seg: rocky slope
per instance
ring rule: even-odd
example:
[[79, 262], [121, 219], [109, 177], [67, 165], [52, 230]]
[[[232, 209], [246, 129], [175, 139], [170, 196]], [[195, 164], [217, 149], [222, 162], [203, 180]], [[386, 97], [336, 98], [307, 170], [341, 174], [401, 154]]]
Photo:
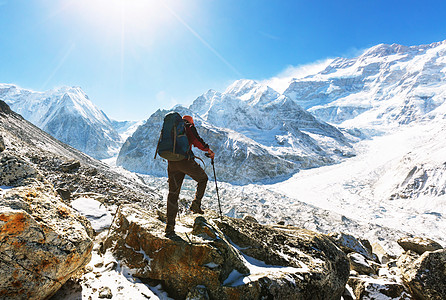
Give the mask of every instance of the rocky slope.
[[[165, 299], [169, 296], [179, 300], [185, 297], [203, 299], [214, 299], [223, 297], [243, 299], [260, 299], [264, 296], [295, 299], [330, 299], [344, 293], [344, 299], [348, 299], [349, 291], [359, 299], [367, 297], [389, 297], [393, 299], [409, 299], [410, 295], [426, 295], [424, 299], [440, 299], [445, 296], [443, 267], [445, 256], [441, 245], [418, 238], [401, 240], [404, 250], [416, 249], [419, 254], [406, 253], [399, 258], [392, 253], [388, 253], [378, 244], [371, 246], [368, 241], [337, 232], [328, 236], [287, 225], [261, 226], [248, 212], [253, 212], [265, 222], [278, 209], [284, 213], [291, 210], [297, 213], [283, 220], [283, 224], [296, 224], [301, 222], [304, 226], [327, 232], [336, 220], [344, 222], [346, 231], [362, 226], [344, 217], [297, 202], [287, 204], [278, 198], [271, 202], [266, 194], [273, 192], [259, 189], [258, 194], [240, 190], [222, 188], [222, 195], [225, 199], [234, 198], [237, 210], [229, 209], [228, 202], [224, 203], [225, 213], [238, 217], [245, 216], [245, 220], [217, 216], [208, 209], [204, 218], [191, 215], [184, 216], [183, 198], [177, 229], [180, 240], [168, 240], [162, 234], [165, 207], [161, 201], [166, 187], [163, 179], [146, 176], [140, 177], [113, 169], [63, 144], [37, 128], [9, 109], [5, 103], [0, 101], [0, 165], [1, 169], [0, 196], [1, 256], [0, 269], [2, 273], [0, 284], [2, 295], [20, 293], [28, 298], [43, 298], [56, 291], [64, 281], [68, 280], [52, 299], [71, 298], [149, 297]], [[83, 204], [74, 204], [100, 202], [115, 216], [110, 231], [102, 231], [107, 227], [96, 226], [95, 243], [91, 251], [91, 226], [70, 205], [82, 211]], [[41, 252], [38, 248], [45, 241], [52, 245], [49, 252]], [[192, 182], [185, 182], [186, 196], [192, 198]], [[375, 233], [391, 240], [384, 227]], [[197, 274], [183, 280], [178, 284], [178, 275]], [[95, 215], [90, 211], [87, 217], [94, 222]], [[82, 269], [91, 254], [93, 260]], [[363, 226], [362, 234], [373, 227]], [[349, 267], [352, 270], [345, 290]], [[169, 263], [171, 258], [178, 259], [178, 263]], [[402, 231], [393, 235], [404, 236]], [[25, 221], [15, 222], [18, 217]], [[422, 246], [406, 245], [416, 243]], [[20, 269], [26, 272], [22, 277]]]
[[26, 161], [8, 152], [0, 154], [0, 186], [9, 188], [0, 191], [0, 299], [43, 299], [52, 295], [69, 279], [83, 268], [90, 261], [91, 257], [93, 231], [89, 222], [68, 205], [63, 203], [51, 184], [47, 182], [39, 171]]
[[[187, 114], [193, 116], [200, 135], [217, 154], [216, 167], [219, 171], [218, 179], [241, 184], [256, 182], [276, 181], [302, 169], [335, 163], [346, 157], [355, 155], [348, 139], [336, 128], [323, 122], [319, 121], [288, 98], [276, 92], [270, 88], [249, 80], [241, 80], [229, 87], [225, 93], [211, 91], [197, 98], [188, 108], [178, 106], [173, 109], [183, 115]], [[166, 164], [161, 160], [153, 160], [163, 118], [167, 111], [157, 111], [125, 142], [118, 156], [117, 164], [129, 170], [142, 173], [158, 175], [166, 175]]]
[[129, 267], [137, 277], [161, 281], [169, 293], [176, 299], [191, 299], [193, 294], [198, 292], [208, 295], [209, 299], [261, 299], [265, 297], [275, 299], [339, 299], [343, 292], [349, 273], [349, 265], [346, 255], [326, 236], [303, 230], [292, 228], [278, 228], [266, 227], [252, 221], [227, 218], [221, 219], [215, 216], [181, 218], [187, 232], [175, 239], [164, 238], [164, 224], [155, 212], [149, 213], [141, 212], [140, 208], [133, 206], [122, 206], [104, 244], [104, 249], [108, 249]]
[[108, 158], [114, 155], [118, 152], [121, 145], [121, 138], [106, 115], [93, 104], [85, 93], [78, 87], [63, 87], [45, 92], [36, 92], [20, 88], [14, 85], [6, 84], [0, 84], [0, 99], [10, 105], [12, 109], [37, 126], [61, 141], [73, 147], [98, 159]]

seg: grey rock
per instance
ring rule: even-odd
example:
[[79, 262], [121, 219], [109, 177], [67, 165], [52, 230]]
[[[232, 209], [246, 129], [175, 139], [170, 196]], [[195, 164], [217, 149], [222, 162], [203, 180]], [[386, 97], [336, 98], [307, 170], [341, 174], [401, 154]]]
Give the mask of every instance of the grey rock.
[[377, 261], [382, 264], [386, 264], [393, 260], [395, 260], [398, 258], [397, 257], [390, 254], [378, 243], [373, 243], [372, 246], [373, 255], [376, 255]]
[[0, 185], [9, 186], [21, 186], [26, 185], [32, 183], [36, 181], [41, 181], [43, 178], [42, 174], [30, 163], [24, 159], [15, 155], [11, 154], [7, 152], [0, 153]]
[[391, 299], [408, 300], [412, 298], [405, 288], [402, 284], [382, 279], [374, 279], [366, 277], [350, 277], [348, 281], [348, 285], [352, 288], [356, 300], [377, 299]]
[[5, 143], [3, 138], [4, 137], [0, 135], [0, 152], [3, 152], [6, 148]]
[[70, 161], [66, 162], [65, 162], [60, 165], [60, 169], [64, 172], [72, 172], [78, 170], [81, 166], [80, 162], [75, 160]]
[[65, 189], [62, 189], [60, 188], [55, 191], [61, 196], [62, 200], [70, 200], [71, 196], [71, 192], [69, 190]]
[[401, 238], [396, 242], [406, 251], [412, 250], [420, 255], [427, 251], [433, 251], [438, 250], [443, 248], [440, 244], [428, 238], [420, 237], [403, 237], [405, 238]]
[[409, 287], [411, 293], [415, 299], [428, 300], [436, 299], [434, 300], [446, 299], [446, 249], [442, 249], [431, 252], [427, 251], [421, 256], [409, 250], [399, 257], [397, 264], [398, 268], [401, 270], [403, 282]]
[[364, 275], [375, 274], [376, 272], [375, 270], [366, 259], [362, 254], [352, 252], [347, 255], [350, 261], [350, 266], [351, 270], [354, 270], [360, 274]]
[[370, 260], [373, 260], [373, 255], [369, 252], [368, 247], [364, 246], [361, 242], [360, 240], [349, 234], [341, 233], [331, 233], [328, 235], [332, 238], [336, 245], [337, 245], [347, 254], [353, 252], [359, 253], [365, 257]]
[[208, 300], [210, 299], [206, 288], [205, 286], [196, 286], [190, 290], [186, 297], [186, 300]]

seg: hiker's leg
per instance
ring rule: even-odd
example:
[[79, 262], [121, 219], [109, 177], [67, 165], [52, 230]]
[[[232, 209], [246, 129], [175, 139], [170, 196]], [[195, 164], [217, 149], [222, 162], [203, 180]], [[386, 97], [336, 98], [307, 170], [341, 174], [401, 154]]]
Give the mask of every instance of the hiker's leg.
[[187, 172], [184, 172], [188, 175], [194, 180], [197, 182], [197, 187], [194, 201], [193, 202], [196, 206], [197, 204], [200, 209], [201, 205], [201, 201], [204, 195], [208, 180], [208, 177], [206, 173], [201, 167], [195, 160], [191, 159], [192, 160], [188, 160]]
[[178, 170], [177, 166], [177, 162], [168, 162], [168, 174], [169, 192], [167, 200], [167, 221], [166, 232], [172, 232], [174, 229], [176, 216], [178, 211], [178, 200], [183, 180], [184, 180], [185, 174], [179, 170]]

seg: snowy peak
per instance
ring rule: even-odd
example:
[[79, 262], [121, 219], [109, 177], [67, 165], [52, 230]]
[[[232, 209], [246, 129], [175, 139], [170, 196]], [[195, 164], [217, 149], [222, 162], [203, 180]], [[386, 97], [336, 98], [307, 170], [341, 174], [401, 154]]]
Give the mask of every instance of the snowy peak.
[[303, 107], [313, 113], [319, 118], [325, 121], [347, 127], [367, 127], [380, 126], [384, 129], [410, 123], [434, 119], [442, 116], [436, 109], [444, 103], [446, 88], [446, 41], [427, 45], [415, 46], [389, 45], [381, 44], [368, 49], [358, 57], [350, 59], [339, 58], [334, 60], [321, 72], [299, 79], [294, 79], [284, 93]]
[[[257, 182], [274, 181], [289, 175], [299, 170], [334, 163], [354, 154], [348, 139], [336, 128], [324, 122], [319, 121], [293, 101], [269, 87], [250, 80], [238, 80], [222, 93], [211, 90], [197, 98], [188, 108], [177, 106], [172, 109], [183, 115], [192, 115], [200, 135], [218, 155], [219, 179], [242, 184]], [[117, 164], [132, 171], [157, 175], [165, 175], [165, 167], [161, 160], [154, 160], [156, 145], [159, 138], [159, 131], [154, 131], [153, 128], [161, 128], [163, 118], [168, 111], [157, 111], [125, 142], [118, 156]]]
[[252, 106], [260, 106], [269, 104], [272, 101], [278, 98], [280, 94], [268, 86], [259, 83], [253, 80], [239, 80], [236, 81], [226, 89], [225, 94], [233, 96], [242, 100], [246, 102]]
[[14, 111], [20, 114], [26, 119], [63, 142], [98, 159], [108, 158], [116, 154], [119, 149], [121, 143], [121, 139], [119, 135], [115, 130], [107, 116], [92, 103], [84, 91], [79, 87], [70, 87], [66, 86], [57, 88], [44, 92], [37, 92], [20, 88], [14, 85], [6, 84], [0, 84], [0, 99], [9, 104]]

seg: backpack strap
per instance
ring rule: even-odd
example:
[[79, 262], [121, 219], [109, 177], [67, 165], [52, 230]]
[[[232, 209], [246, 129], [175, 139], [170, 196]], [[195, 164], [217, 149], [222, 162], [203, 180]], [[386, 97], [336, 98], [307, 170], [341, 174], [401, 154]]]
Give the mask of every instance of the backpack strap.
[[161, 140], [162, 134], [162, 130], [161, 130], [159, 138], [157, 145], [157, 147], [155, 153], [154, 159], [156, 159], [157, 153], [158, 155], [159, 144]]

